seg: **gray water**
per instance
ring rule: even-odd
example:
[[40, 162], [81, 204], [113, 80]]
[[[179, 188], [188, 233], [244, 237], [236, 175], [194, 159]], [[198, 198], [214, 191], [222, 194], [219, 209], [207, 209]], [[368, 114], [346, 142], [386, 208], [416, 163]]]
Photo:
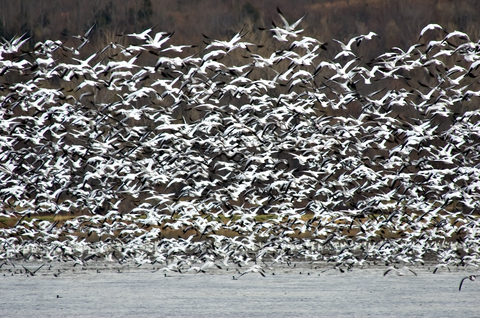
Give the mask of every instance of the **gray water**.
[[[433, 273], [425, 268], [414, 268], [418, 275], [396, 276], [395, 274], [383, 276], [385, 269], [358, 269], [344, 273], [334, 270], [323, 272], [309, 268], [293, 267], [271, 270], [263, 277], [257, 273], [250, 273], [237, 280], [232, 279], [232, 272], [218, 271], [196, 274], [167, 273], [167, 278], [162, 271], [153, 272], [149, 269], [135, 269], [123, 268], [120, 273], [115, 269], [93, 269], [83, 270], [66, 266], [58, 277], [52, 275], [59, 269], [48, 269], [45, 265], [34, 277], [19, 273], [19, 265], [12, 269], [2, 268], [0, 272], [0, 317], [242, 317], [480, 317], [480, 282], [466, 280], [460, 293], [458, 287], [461, 279], [473, 273], [465, 271]], [[25, 266], [34, 270], [34, 265]]]

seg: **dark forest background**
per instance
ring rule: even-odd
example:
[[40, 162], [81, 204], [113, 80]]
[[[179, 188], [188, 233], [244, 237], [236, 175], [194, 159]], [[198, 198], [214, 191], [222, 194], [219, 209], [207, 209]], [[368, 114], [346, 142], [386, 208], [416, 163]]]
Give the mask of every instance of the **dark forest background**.
[[[281, 24], [275, 8], [280, 7], [287, 19], [293, 22], [308, 13], [300, 26], [305, 29], [304, 34], [326, 42], [336, 39], [345, 41], [354, 36], [372, 31], [380, 35], [380, 41], [376, 41], [376, 48], [368, 48], [371, 53], [385, 52], [395, 46], [405, 48], [417, 42], [420, 30], [429, 23], [438, 23], [448, 31], [458, 30], [469, 34], [473, 41], [479, 38], [480, 3], [476, 0], [332, 0], [316, 1], [312, 0], [296, 1], [282, 0], [278, 1], [210, 0], [127, 0], [121, 1], [103, 0], [89, 1], [67, 0], [0, 0], [0, 36], [8, 40], [25, 32], [30, 36], [29, 46], [33, 46], [36, 42], [51, 39], [74, 41], [65, 35], [77, 35], [84, 32], [95, 23], [98, 23], [91, 38], [92, 44], [99, 43], [103, 44], [120, 41], [116, 35], [124, 33], [139, 32], [151, 27], [156, 27], [154, 31], [176, 32], [170, 44], [202, 44], [203, 34], [215, 39], [224, 39], [229, 38], [242, 29], [249, 30], [260, 42], [262, 37], [271, 35], [258, 29], [271, 27], [271, 23]], [[97, 48], [91, 45], [92, 50]]]

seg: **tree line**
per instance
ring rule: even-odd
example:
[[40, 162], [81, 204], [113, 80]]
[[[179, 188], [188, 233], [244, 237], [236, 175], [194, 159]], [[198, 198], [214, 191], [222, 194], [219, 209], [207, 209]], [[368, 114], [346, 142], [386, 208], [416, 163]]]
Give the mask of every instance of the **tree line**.
[[373, 31], [380, 35], [376, 50], [367, 49], [372, 55], [389, 50], [395, 46], [404, 48], [417, 41], [420, 30], [429, 23], [438, 23], [449, 31], [458, 30], [465, 32], [474, 39], [480, 36], [476, 21], [480, 18], [476, 0], [424, 0], [326, 0], [322, 1], [306, 0], [293, 2], [285, 0], [256, 2], [245, 0], [224, 0], [220, 1], [204, 0], [189, 1], [185, 0], [172, 1], [164, 0], [127, 0], [119, 2], [108, 0], [87, 1], [71, 0], [22, 0], [16, 1], [0, 0], [0, 36], [8, 40], [26, 32], [30, 38], [29, 45], [34, 46], [36, 42], [48, 39], [58, 39], [72, 41], [68, 36], [81, 34], [96, 23], [92, 38], [92, 43], [118, 42], [118, 34], [137, 32], [154, 26], [157, 31], [175, 32], [172, 42], [176, 44], [201, 44], [204, 36], [221, 39], [230, 37], [241, 30], [249, 31], [259, 39], [269, 34], [258, 29], [271, 27], [273, 21], [280, 25], [276, 10], [277, 5], [289, 20], [294, 21], [307, 14], [301, 26], [307, 35], [328, 42], [332, 39], [346, 40], [356, 35]]

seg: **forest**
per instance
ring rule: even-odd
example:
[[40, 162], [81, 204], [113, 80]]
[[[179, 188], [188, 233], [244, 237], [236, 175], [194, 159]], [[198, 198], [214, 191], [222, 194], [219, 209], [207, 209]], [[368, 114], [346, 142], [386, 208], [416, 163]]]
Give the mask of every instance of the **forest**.
[[[376, 32], [380, 37], [380, 41], [375, 42], [376, 48], [369, 47], [368, 51], [372, 56], [395, 47], [404, 47], [417, 41], [420, 30], [429, 23], [439, 23], [449, 32], [457, 30], [467, 33], [473, 39], [479, 39], [478, 23], [480, 15], [477, 0], [421, 0], [337, 0], [269, 1], [197, 0], [193, 1], [179, 0], [175, 1], [161, 0], [127, 0], [119, 2], [110, 0], [84, 1], [72, 0], [35, 1], [25, 0], [14, 1], [0, 0], [0, 36], [8, 40], [26, 32], [30, 38], [29, 44], [32, 48], [37, 42], [49, 39], [70, 40], [67, 35], [78, 35], [96, 24], [91, 41], [95, 43], [100, 43], [122, 41], [116, 35], [126, 33], [139, 32], [154, 26], [156, 31], [175, 32], [171, 44], [196, 44], [201, 46], [204, 39], [203, 35], [218, 39], [229, 38], [242, 29], [250, 32], [262, 43], [262, 37], [269, 36], [268, 32], [263, 32], [258, 28], [272, 28], [272, 21], [278, 22], [276, 7], [280, 8], [289, 20], [296, 20], [305, 15], [302, 26], [305, 30], [304, 34], [326, 42], [336, 39], [343, 41], [370, 31]], [[89, 50], [96, 49], [93, 44]]]

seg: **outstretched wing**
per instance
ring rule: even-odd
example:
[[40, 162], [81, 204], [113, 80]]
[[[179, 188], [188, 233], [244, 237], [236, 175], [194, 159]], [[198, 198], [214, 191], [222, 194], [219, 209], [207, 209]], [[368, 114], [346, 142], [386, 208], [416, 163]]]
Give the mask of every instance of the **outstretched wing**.
[[466, 277], [462, 279], [459, 286], [459, 291], [461, 291], [462, 285], [465, 280], [469, 278], [470, 277]]
[[410, 269], [407, 269], [411, 272], [416, 276], [417, 276], [417, 273]]

